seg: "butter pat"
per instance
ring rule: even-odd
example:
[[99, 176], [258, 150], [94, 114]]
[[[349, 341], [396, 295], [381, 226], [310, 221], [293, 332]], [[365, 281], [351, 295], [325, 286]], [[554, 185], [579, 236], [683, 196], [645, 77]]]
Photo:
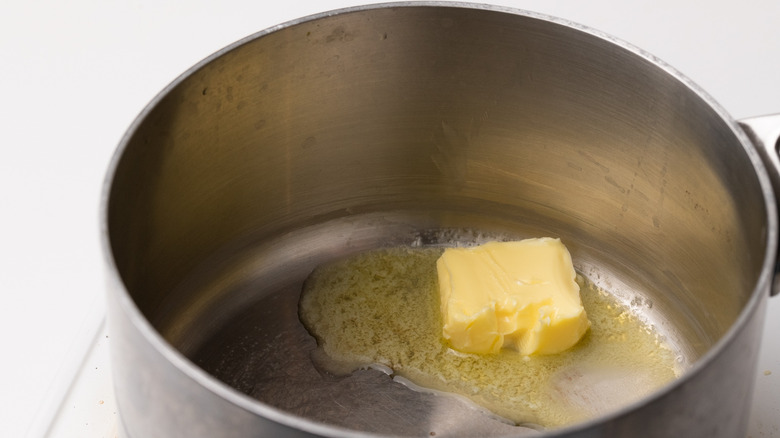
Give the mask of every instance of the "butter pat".
[[538, 238], [511, 242], [492, 242], [472, 248], [447, 248], [437, 262], [444, 336], [454, 349], [468, 353], [496, 353], [505, 347], [515, 349], [525, 355], [559, 353], [575, 345], [590, 327], [579, 293], [579, 286], [575, 281], [576, 274], [568, 251], [558, 238]]

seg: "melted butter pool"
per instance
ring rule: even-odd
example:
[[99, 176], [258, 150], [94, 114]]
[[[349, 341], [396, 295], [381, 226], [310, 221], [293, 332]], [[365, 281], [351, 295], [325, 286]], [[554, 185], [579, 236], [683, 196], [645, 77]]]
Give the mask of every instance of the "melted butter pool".
[[384, 368], [420, 387], [464, 396], [493, 413], [517, 424], [532, 424], [547, 428], [561, 427], [605, 413], [638, 399], [675, 378], [676, 368], [675, 354], [663, 345], [660, 336], [607, 293], [598, 289], [582, 277], [578, 276], [582, 300], [592, 326], [576, 346], [560, 354], [545, 356], [523, 356], [509, 349], [495, 355], [464, 354], [451, 349], [443, 338], [436, 270], [436, 261], [443, 249], [400, 247], [367, 252], [315, 269], [305, 284], [299, 307], [301, 321], [318, 342], [317, 365], [334, 374], [344, 374], [369, 366]]

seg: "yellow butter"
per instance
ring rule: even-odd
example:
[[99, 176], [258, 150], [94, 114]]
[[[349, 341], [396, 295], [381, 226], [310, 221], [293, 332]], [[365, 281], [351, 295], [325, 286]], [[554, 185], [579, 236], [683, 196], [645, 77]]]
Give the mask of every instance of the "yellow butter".
[[575, 345], [589, 328], [590, 324], [581, 301], [570, 254], [558, 238], [538, 238], [511, 242], [492, 242], [472, 248], [447, 248], [437, 262], [444, 336], [456, 350], [469, 353], [496, 353], [505, 347], [515, 349], [525, 355], [558, 353]]

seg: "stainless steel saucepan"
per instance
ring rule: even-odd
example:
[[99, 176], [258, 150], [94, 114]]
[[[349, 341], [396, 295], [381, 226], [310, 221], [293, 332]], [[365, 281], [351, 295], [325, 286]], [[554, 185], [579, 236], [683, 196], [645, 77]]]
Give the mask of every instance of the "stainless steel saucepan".
[[309, 356], [316, 343], [299, 322], [296, 305], [303, 281], [317, 265], [345, 255], [387, 245], [434, 244], [486, 234], [562, 237], [570, 250], [578, 270], [653, 323], [677, 352], [686, 371], [680, 378], [636, 402], [594, 419], [542, 435], [561, 437], [735, 437], [744, 435], [766, 302], [775, 284], [778, 237], [777, 201], [770, 182], [778, 168], [776, 151], [780, 120], [776, 116], [738, 123], [689, 80], [651, 55], [599, 32], [563, 20], [494, 6], [439, 3], [397, 3], [346, 9], [300, 19], [258, 33], [216, 53], [185, 73], [153, 99], [124, 136], [108, 173], [102, 212], [109, 278], [109, 324], [116, 396], [125, 437], [195, 437], [419, 435], [454, 436], [465, 434], [519, 435], [528, 432], [461, 409], [448, 399], [379, 382], [368, 371], [346, 388], [335, 388], [314, 370]]

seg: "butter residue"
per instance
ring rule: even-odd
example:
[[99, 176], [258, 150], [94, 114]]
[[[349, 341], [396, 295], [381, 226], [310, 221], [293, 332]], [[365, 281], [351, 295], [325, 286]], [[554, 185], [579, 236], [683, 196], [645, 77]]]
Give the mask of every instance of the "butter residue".
[[447, 248], [437, 261], [444, 338], [457, 350], [468, 353], [493, 354], [504, 348], [512, 348], [524, 355], [553, 354], [567, 350], [578, 342], [589, 328], [590, 324], [581, 300], [570, 253], [560, 239], [544, 237], [510, 242], [490, 242], [476, 247], [464, 248]]
[[[328, 375], [344, 376], [359, 368], [384, 366], [420, 387], [466, 397], [496, 415], [521, 424], [533, 423], [548, 429], [567, 426], [622, 406], [609, 399], [615, 388], [623, 388], [637, 399], [674, 379], [677, 366], [676, 351], [665, 347], [662, 334], [609, 292], [598, 287], [582, 275], [577, 275], [581, 298], [591, 324], [590, 328], [579, 342], [563, 354], [525, 356], [507, 349], [491, 355], [465, 353], [454, 350], [442, 336], [442, 321], [436, 263], [444, 251], [442, 247], [395, 247], [369, 251], [317, 267], [306, 282], [300, 299], [299, 316], [306, 329], [316, 338], [318, 346], [311, 358], [317, 369]], [[626, 387], [626, 377], [633, 374], [630, 387]], [[620, 376], [614, 381], [602, 379], [611, 376]], [[618, 403], [628, 402], [622, 397]]]

